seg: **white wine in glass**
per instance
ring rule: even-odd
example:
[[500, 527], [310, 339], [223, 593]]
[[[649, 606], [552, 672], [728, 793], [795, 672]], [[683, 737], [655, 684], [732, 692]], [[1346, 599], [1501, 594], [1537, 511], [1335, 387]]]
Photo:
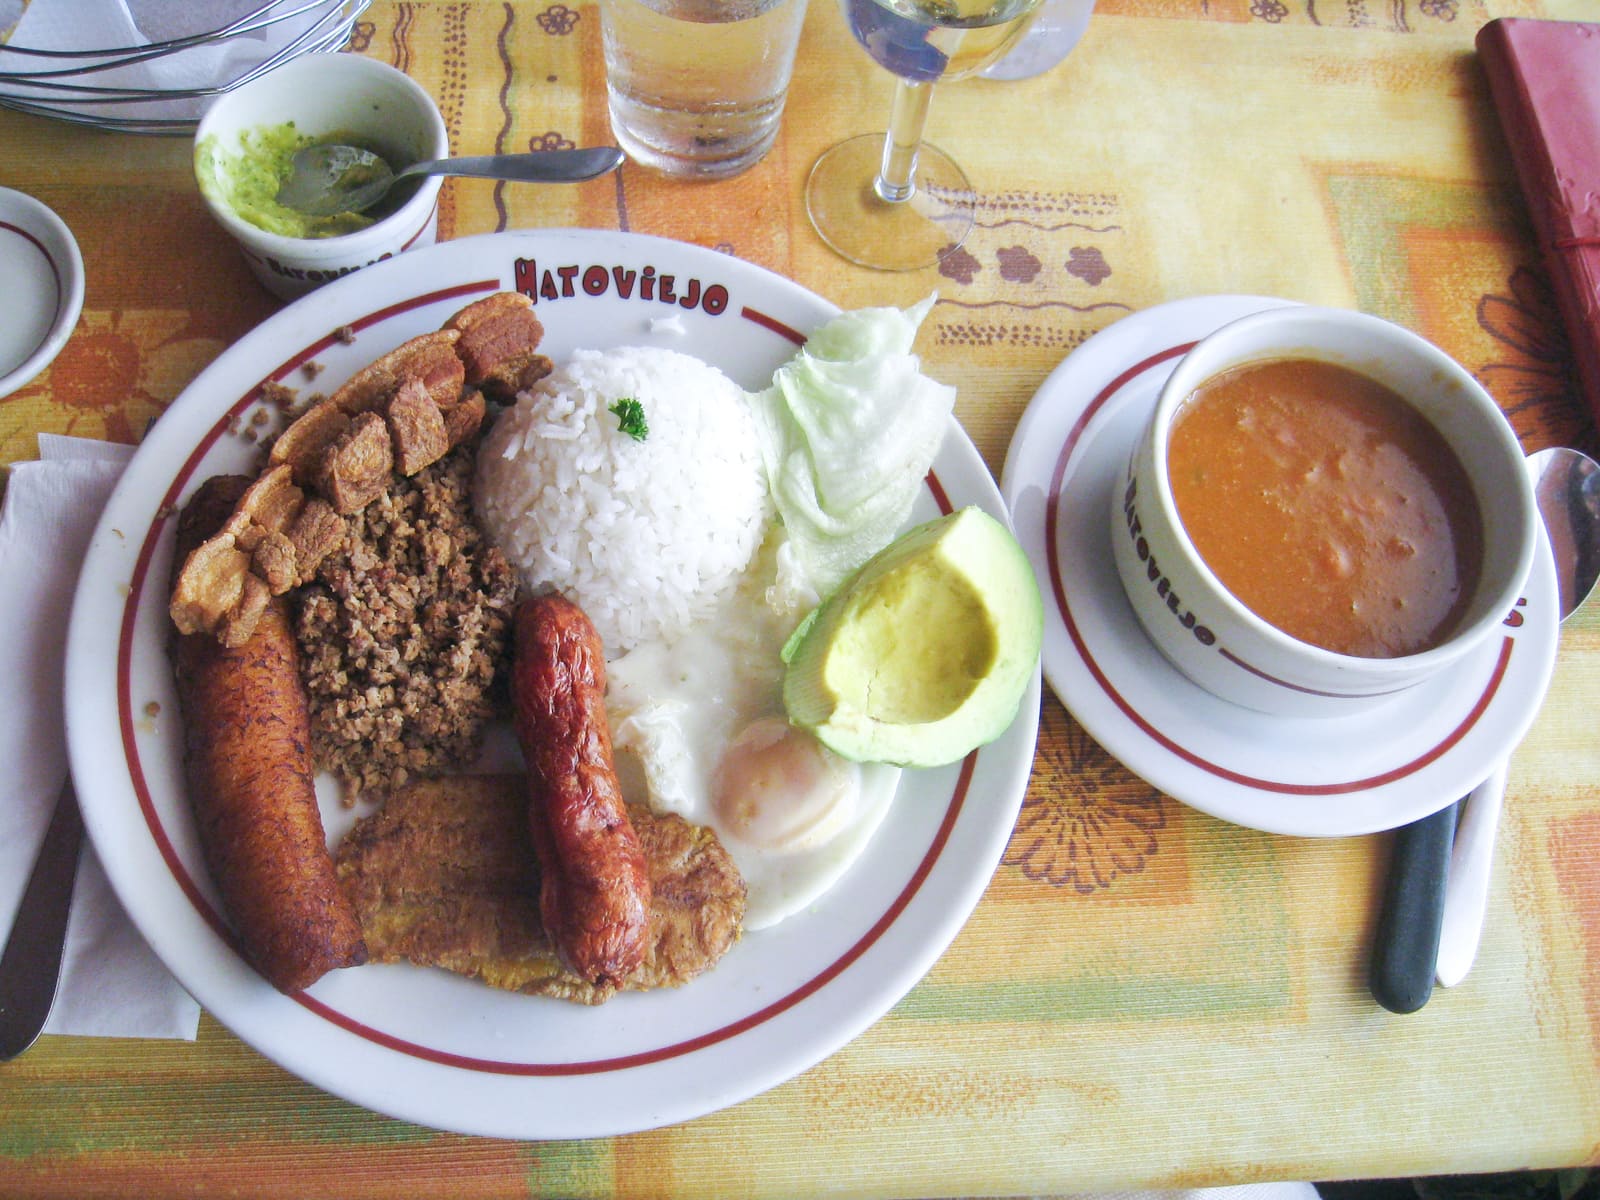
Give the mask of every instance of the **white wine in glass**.
[[813, 167], [805, 191], [807, 212], [815, 229], [827, 244], [850, 261], [884, 270], [912, 270], [934, 265], [963, 243], [974, 221], [975, 195], [965, 172], [948, 154], [921, 141], [934, 83], [974, 75], [1001, 57], [1025, 30], [1040, 0], [840, 0], [849, 29], [871, 57], [898, 77], [887, 134], [863, 134], [840, 143], [824, 153]]
[[983, 78], [1001, 80], [1017, 80], [1042, 74], [1060, 63], [1077, 45], [1087, 30], [1095, 0], [1042, 0], [1037, 15], [1028, 32], [1005, 55], [982, 71]]

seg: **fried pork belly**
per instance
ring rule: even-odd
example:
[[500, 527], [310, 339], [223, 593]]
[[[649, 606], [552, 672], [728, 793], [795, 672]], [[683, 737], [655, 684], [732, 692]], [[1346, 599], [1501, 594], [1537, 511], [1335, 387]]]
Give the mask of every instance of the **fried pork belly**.
[[[357, 823], [335, 855], [339, 880], [358, 912], [371, 960], [441, 967], [500, 988], [593, 1005], [609, 1000], [617, 988], [592, 986], [563, 967], [540, 922], [538, 872], [526, 825], [526, 780], [516, 775], [446, 777], [412, 783], [390, 794], [381, 810]], [[739, 937], [745, 898], [744, 882], [712, 830], [636, 807], [629, 812], [646, 854], [654, 892], [646, 961], [622, 983], [625, 991], [679, 986], [713, 966]]]
[[[168, 611], [179, 633], [207, 632], [229, 647], [245, 644], [270, 596], [281, 595], [308, 580], [338, 534], [329, 532], [340, 517], [358, 513], [386, 492], [392, 476], [411, 477], [475, 437], [487, 415], [485, 392], [505, 402], [551, 370], [550, 360], [536, 351], [544, 331], [526, 296], [498, 292], [457, 311], [444, 328], [414, 337], [363, 368], [332, 394], [297, 414], [272, 442], [262, 488], [247, 493], [233, 519], [186, 559], [175, 581]], [[263, 384], [262, 399], [281, 404], [281, 385]]]
[[463, 308], [446, 323], [445, 329], [460, 334], [455, 350], [465, 366], [466, 382], [507, 403], [552, 371], [552, 362], [537, 352], [544, 330], [533, 310], [532, 301], [522, 294], [502, 291]]

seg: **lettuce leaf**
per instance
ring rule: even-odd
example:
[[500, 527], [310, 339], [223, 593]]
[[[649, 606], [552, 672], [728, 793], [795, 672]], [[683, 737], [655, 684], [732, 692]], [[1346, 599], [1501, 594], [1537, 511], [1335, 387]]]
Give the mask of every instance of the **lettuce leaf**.
[[909, 309], [878, 307], [845, 312], [817, 330], [795, 357], [777, 371], [770, 387], [752, 396], [774, 503], [801, 561], [819, 595], [832, 591], [851, 571], [891, 542], [907, 518], [947, 430], [956, 390], [924, 376], [912, 347], [916, 332], [937, 299], [932, 295]]

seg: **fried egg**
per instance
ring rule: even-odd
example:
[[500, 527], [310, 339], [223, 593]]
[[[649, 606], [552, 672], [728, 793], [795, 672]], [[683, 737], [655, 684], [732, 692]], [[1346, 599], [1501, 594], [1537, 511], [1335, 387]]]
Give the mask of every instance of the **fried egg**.
[[847, 761], [786, 720], [783, 707], [781, 646], [800, 619], [816, 602], [780, 532], [771, 537], [742, 581], [717, 614], [669, 642], [640, 645], [608, 664], [607, 705], [618, 772], [627, 798], [714, 828], [747, 884], [746, 930], [767, 928], [810, 906], [841, 878], [866, 847], [892, 803], [901, 772], [895, 766]]

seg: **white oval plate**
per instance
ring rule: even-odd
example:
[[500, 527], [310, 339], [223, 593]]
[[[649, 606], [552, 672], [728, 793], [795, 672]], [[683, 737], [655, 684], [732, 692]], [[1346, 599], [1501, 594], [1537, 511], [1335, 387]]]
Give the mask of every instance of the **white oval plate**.
[[78, 245], [68, 227], [50, 208], [27, 194], [0, 187], [0, 296], [4, 297], [5, 316], [0, 319], [0, 398], [29, 383], [56, 357], [76, 326], [84, 298], [84, 267]]
[[1010, 446], [1001, 482], [1018, 537], [1033, 560], [1047, 602], [1043, 670], [1052, 689], [1088, 733], [1129, 769], [1179, 801], [1224, 820], [1269, 832], [1305, 836], [1355, 835], [1390, 829], [1425, 816], [1466, 795], [1522, 739], [1541, 704], [1553, 669], [1559, 622], [1556, 582], [1548, 543], [1543, 539], [1521, 603], [1507, 619], [1503, 635], [1465, 663], [1362, 714], [1328, 719], [1275, 717], [1222, 701], [1189, 681], [1148, 641], [1121, 589], [1110, 546], [1110, 495], [1168, 374], [1189, 345], [1229, 320], [1288, 302], [1249, 296], [1209, 296], [1167, 303], [1122, 319], [1088, 339], [1050, 374], [1023, 415]]
[[[621, 995], [598, 1009], [506, 993], [443, 972], [393, 964], [338, 971], [293, 997], [272, 990], [236, 953], [200, 856], [181, 781], [181, 738], [166, 646], [172, 510], [207, 475], [253, 468], [253, 449], [243, 436], [267, 380], [324, 392], [376, 357], [492, 290], [531, 287], [546, 334], [543, 349], [558, 361], [575, 348], [657, 343], [703, 356], [748, 389], [764, 386], [803, 336], [838, 310], [792, 282], [722, 254], [651, 237], [575, 230], [487, 235], [407, 253], [323, 288], [266, 321], [207, 368], [153, 427], [109, 502], [85, 561], [70, 625], [66, 691], [69, 750], [88, 827], [118, 895], [143, 934], [185, 987], [224, 1024], [271, 1059], [322, 1088], [378, 1111], [441, 1129], [518, 1138], [569, 1138], [618, 1134], [682, 1121], [743, 1100], [817, 1063], [877, 1020], [928, 970], [970, 914], [1001, 856], [1027, 786], [1037, 732], [1038, 678], [1008, 733], [954, 767], [906, 773], [891, 813], [861, 859], [817, 906], [769, 930], [748, 934], [713, 971], [677, 991]], [[918, 521], [970, 502], [1004, 518], [999, 489], [954, 420], [913, 516]], [[333, 839], [351, 819], [330, 800], [322, 808]], [[353, 345], [337, 339], [342, 326], [355, 330]], [[302, 364], [322, 364], [313, 384]]]

